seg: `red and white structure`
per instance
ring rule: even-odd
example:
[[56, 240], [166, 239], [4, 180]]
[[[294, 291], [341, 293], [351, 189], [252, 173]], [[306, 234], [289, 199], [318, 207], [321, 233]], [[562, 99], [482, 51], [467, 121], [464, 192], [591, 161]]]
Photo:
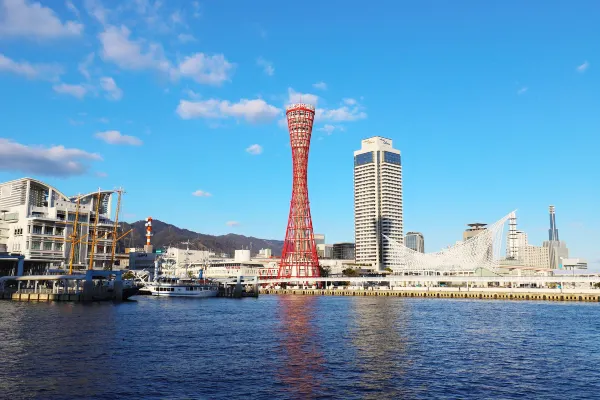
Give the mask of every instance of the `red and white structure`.
[[145, 233], [146, 239], [146, 244], [144, 247], [145, 252], [150, 253], [152, 253], [153, 249], [151, 243], [151, 239], [153, 235], [152, 228], [152, 217], [148, 217], [145, 224], [146, 230], [146, 235]]
[[307, 178], [307, 170], [310, 142], [315, 112], [315, 107], [309, 104], [300, 103], [287, 106], [286, 112], [292, 152], [293, 170], [292, 196], [288, 224], [278, 272], [278, 278], [284, 278], [319, 277], [319, 266], [308, 197]]

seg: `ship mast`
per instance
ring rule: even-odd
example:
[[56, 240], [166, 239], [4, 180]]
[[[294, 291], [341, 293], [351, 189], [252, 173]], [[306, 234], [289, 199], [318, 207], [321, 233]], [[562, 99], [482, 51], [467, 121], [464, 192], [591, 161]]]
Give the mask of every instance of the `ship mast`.
[[99, 188], [98, 191], [96, 202], [95, 212], [94, 229], [92, 237], [90, 256], [90, 261], [89, 265], [88, 270], [92, 270], [93, 268], [94, 255], [95, 249], [97, 242], [97, 228], [99, 217], [99, 212], [100, 196], [101, 192]]
[[[71, 240], [71, 244], [69, 260], [69, 275], [73, 274], [73, 262], [75, 251], [75, 247], [78, 242], [77, 237], [78, 224], [80, 204], [80, 200], [81, 196], [79, 194], [77, 198], [76, 208], [75, 221], [74, 220], [73, 230], [70, 236]], [[67, 212], [67, 221], [68, 219], [68, 210]]]
[[114, 263], [115, 254], [117, 242], [117, 235], [119, 216], [121, 204], [121, 197], [124, 192], [122, 188], [120, 188], [114, 191], [118, 194], [118, 198], [114, 224], [113, 229], [113, 236], [112, 234], [113, 241], [111, 250], [110, 269], [112, 270]]

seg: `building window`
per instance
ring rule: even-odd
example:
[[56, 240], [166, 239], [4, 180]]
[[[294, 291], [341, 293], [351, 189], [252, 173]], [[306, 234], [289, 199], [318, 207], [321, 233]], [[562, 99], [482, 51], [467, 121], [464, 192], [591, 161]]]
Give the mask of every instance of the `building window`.
[[59, 228], [57, 227], [55, 231], [55, 235], [59, 236], [63, 236], [64, 234], [64, 228]]
[[63, 243], [55, 243], [55, 250], [58, 251], [63, 251]]
[[44, 228], [45, 234], [48, 235], [53, 235], [53, 227], [48, 227], [48, 226]]
[[31, 244], [31, 249], [34, 250], [40, 250], [41, 248], [41, 242], [39, 241], [32, 241]]
[[36, 234], [42, 234], [42, 227], [40, 226], [33, 226], [33, 232], [31, 233]]
[[401, 165], [401, 157], [399, 154], [395, 154], [395, 153], [385, 151], [384, 154], [384, 162], [399, 165]]
[[52, 242], [44, 242], [43, 245], [43, 250], [47, 251], [51, 251], [52, 249]]
[[373, 152], [370, 152], [361, 154], [355, 156], [355, 166], [363, 165], [368, 163], [372, 163], [373, 161]]

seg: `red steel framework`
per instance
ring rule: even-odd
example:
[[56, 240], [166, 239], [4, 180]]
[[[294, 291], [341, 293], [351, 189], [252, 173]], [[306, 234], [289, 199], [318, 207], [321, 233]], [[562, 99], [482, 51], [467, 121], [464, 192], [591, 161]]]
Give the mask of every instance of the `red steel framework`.
[[313, 229], [308, 197], [307, 178], [307, 171], [310, 142], [315, 112], [315, 107], [308, 104], [301, 103], [288, 106], [286, 112], [292, 152], [293, 168], [293, 174], [292, 197], [286, 234], [277, 278], [316, 277], [320, 276], [316, 245], [314, 239]]

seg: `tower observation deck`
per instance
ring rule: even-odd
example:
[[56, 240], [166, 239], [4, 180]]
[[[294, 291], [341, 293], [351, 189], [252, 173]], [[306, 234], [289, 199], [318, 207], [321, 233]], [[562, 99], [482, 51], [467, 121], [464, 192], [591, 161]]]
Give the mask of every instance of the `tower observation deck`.
[[286, 109], [286, 114], [292, 152], [293, 171], [292, 194], [289, 216], [279, 269], [278, 278], [305, 277], [319, 277], [317, 251], [313, 231], [312, 221], [309, 204], [307, 182], [307, 171], [310, 142], [315, 113], [315, 106], [303, 103], [289, 105]]

